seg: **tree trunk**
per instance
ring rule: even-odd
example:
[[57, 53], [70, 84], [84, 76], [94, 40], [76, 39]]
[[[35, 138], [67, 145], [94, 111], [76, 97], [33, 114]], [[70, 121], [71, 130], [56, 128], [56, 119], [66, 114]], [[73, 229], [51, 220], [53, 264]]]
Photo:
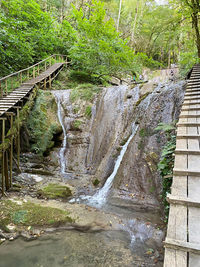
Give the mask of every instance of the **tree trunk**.
[[198, 14], [200, 11], [200, 5], [199, 0], [191, 0], [191, 3], [187, 2], [187, 3], [190, 7], [192, 10], [192, 15], [191, 13], [193, 26], [194, 27], [196, 35], [196, 43], [198, 54], [199, 59], [200, 57], [200, 34], [198, 20]]
[[121, 14], [122, 2], [122, 0], [120, 0], [119, 10], [117, 22], [117, 28], [116, 26], [117, 30], [118, 32], [119, 30], [119, 26]]
[[198, 13], [194, 12], [196, 13], [193, 13], [192, 17], [192, 21], [195, 29], [196, 35], [196, 43], [198, 54], [199, 59], [200, 57], [200, 35], [198, 21]]
[[136, 26], [138, 14], [139, 2], [138, 0], [137, 2], [137, 6], [135, 11], [136, 11], [133, 25], [131, 37], [131, 43], [133, 44], [135, 33]]

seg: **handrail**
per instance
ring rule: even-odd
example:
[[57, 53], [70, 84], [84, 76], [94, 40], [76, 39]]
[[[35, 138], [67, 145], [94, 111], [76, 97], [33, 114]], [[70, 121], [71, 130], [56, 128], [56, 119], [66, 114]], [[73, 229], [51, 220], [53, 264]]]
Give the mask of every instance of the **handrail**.
[[[52, 60], [58, 61], [59, 63], [63, 62], [64, 64], [67, 60], [67, 56], [65, 55], [58, 54], [54, 54], [43, 60], [31, 66], [1, 78], [0, 79], [0, 97], [3, 97], [4, 93], [6, 95], [14, 89], [16, 88], [24, 82], [24, 80], [28, 80], [32, 75], [32, 78], [35, 78], [40, 72], [41, 71], [40, 66], [41, 65], [44, 63], [44, 69], [46, 72], [48, 62], [50, 67], [52, 64]], [[24, 76], [23, 78], [23, 73], [25, 73], [26, 72], [25, 78]], [[16, 77], [17, 75], [17, 77], [16, 81], [13, 79]], [[8, 83], [9, 80], [11, 80], [10, 85]], [[31, 75], [30, 70], [33, 70]], [[18, 85], [14, 86], [14, 81], [16, 85], [17, 84]], [[37, 66], [37, 70], [36, 68]]]
[[65, 55], [55, 54], [53, 55], [52, 55], [45, 59], [35, 64], [30, 66], [30, 67], [23, 69], [19, 71], [3, 77], [1, 79], [0, 77], [0, 82], [4, 80], [20, 73], [28, 70], [36, 66], [37, 66], [51, 58], [55, 56], [68, 57]]

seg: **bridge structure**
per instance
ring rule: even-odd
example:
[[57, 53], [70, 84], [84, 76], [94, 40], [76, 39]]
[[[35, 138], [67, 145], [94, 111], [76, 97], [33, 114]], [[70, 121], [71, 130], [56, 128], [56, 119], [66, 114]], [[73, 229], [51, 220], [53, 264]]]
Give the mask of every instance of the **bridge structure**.
[[188, 80], [184, 99], [177, 127], [177, 132], [175, 156], [175, 162], [173, 172], [173, 181], [171, 189], [171, 193], [167, 197], [170, 207], [167, 232], [166, 238], [164, 242], [165, 250], [164, 267], [200, 267], [200, 65], [195, 65]]
[[[24, 115], [25, 117], [30, 112], [32, 107], [29, 103], [34, 103], [34, 99], [36, 95], [38, 88], [42, 88], [44, 89], [51, 88], [53, 80], [56, 78], [59, 73], [67, 63], [67, 57], [63, 55], [53, 55], [36, 64], [0, 79], [0, 155], [1, 177], [1, 187], [2, 195], [5, 195], [5, 191], [10, 189], [12, 186], [12, 180], [13, 160], [14, 160], [19, 170], [20, 158], [20, 129]], [[17, 154], [17, 161], [13, 155], [14, 147]]]

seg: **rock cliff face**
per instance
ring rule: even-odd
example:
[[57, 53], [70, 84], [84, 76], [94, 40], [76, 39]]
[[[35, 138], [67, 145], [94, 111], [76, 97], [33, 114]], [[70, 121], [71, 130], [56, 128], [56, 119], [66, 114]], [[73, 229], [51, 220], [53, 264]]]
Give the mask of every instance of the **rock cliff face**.
[[[132, 202], [138, 204], [144, 203], [148, 206], [152, 207], [159, 206], [158, 197], [161, 191], [161, 183], [159, 174], [157, 171], [157, 165], [165, 138], [154, 131], [159, 122], [169, 123], [179, 118], [178, 117], [183, 98], [184, 92], [183, 88], [184, 82], [171, 83], [165, 84], [156, 84], [152, 82], [143, 86], [139, 85], [135, 86], [125, 85], [111, 87], [102, 89], [102, 91], [95, 99], [92, 104], [92, 109], [91, 118], [86, 118], [84, 111], [88, 103], [81, 101], [72, 104], [70, 101], [70, 91], [55, 91], [56, 97], [60, 97], [63, 110], [64, 122], [68, 137], [68, 144], [65, 155], [67, 164], [66, 165], [67, 171], [72, 172], [79, 175], [84, 174], [99, 179], [102, 185], [113, 170], [116, 159], [120, 152], [122, 146], [130, 135], [133, 122], [139, 124], [137, 132], [135, 136], [129, 145], [116, 175], [112, 189], [113, 200], [119, 195]], [[77, 113], [77, 106], [79, 108]]]

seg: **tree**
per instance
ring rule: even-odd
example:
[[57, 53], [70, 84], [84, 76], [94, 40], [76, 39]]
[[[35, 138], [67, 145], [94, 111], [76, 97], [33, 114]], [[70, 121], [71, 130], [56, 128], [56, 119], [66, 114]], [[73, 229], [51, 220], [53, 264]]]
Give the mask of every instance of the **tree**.
[[82, 70], [88, 73], [97, 77], [97, 78], [106, 75], [111, 75], [118, 74], [123, 71], [129, 70], [133, 70], [138, 67], [136, 65], [136, 59], [133, 52], [127, 45], [127, 40], [124, 40], [119, 37], [119, 33], [117, 33], [113, 19], [106, 19], [106, 12], [104, 8], [104, 4], [99, 1], [93, 0], [91, 5], [89, 7], [91, 11], [89, 19], [85, 16], [82, 9], [78, 10], [74, 7], [73, 13], [74, 21], [73, 25], [77, 32], [77, 41], [75, 45], [70, 49], [70, 55], [75, 69]]
[[195, 32], [196, 44], [198, 56], [200, 59], [200, 35], [199, 24], [198, 19], [199, 21], [200, 4], [199, 0], [177, 0], [174, 2], [175, 1], [171, 1], [171, 4], [176, 7], [177, 11], [181, 13], [185, 19], [189, 20], [187, 19], [191, 18], [192, 22], [192, 27], [194, 28]]

